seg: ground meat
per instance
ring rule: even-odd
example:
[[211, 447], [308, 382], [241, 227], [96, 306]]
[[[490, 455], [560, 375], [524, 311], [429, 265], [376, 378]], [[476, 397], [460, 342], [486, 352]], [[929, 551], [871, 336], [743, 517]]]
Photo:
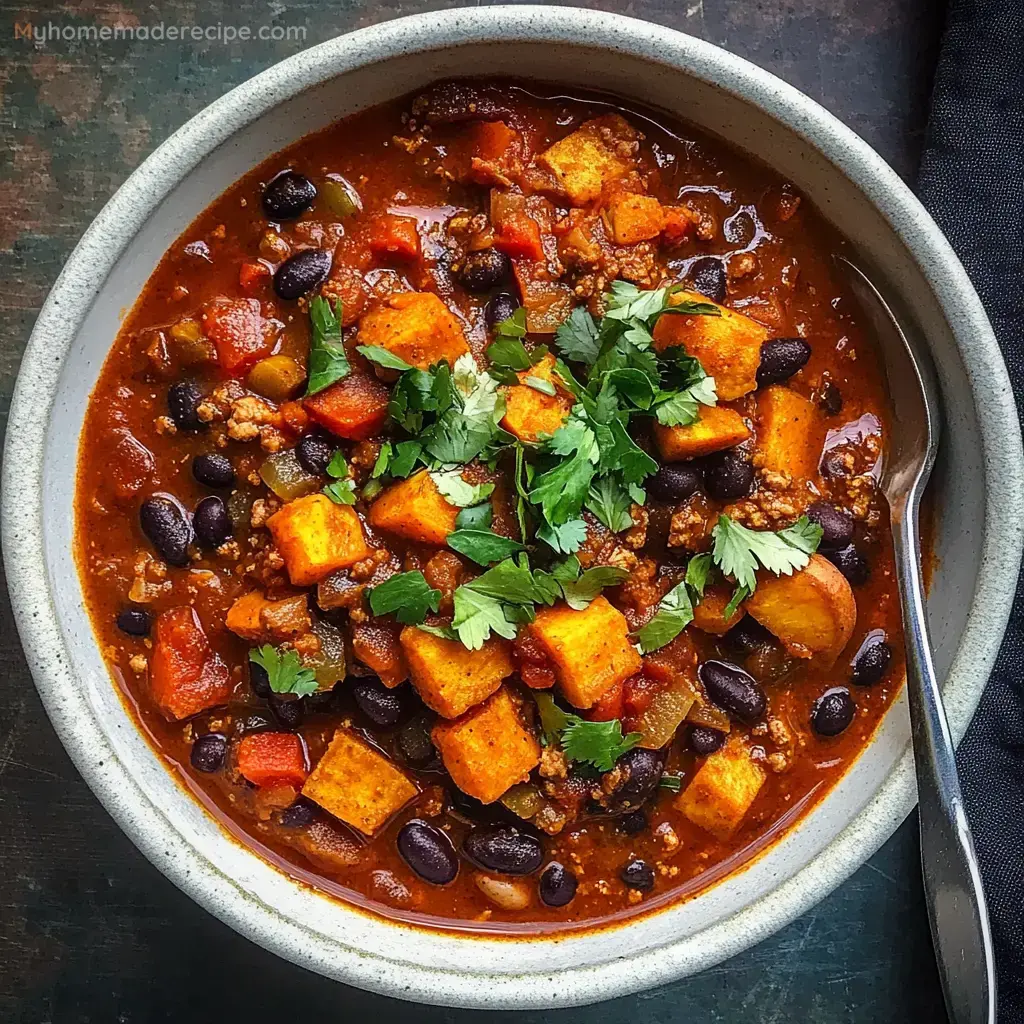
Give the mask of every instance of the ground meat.
[[231, 412], [227, 424], [228, 436], [233, 440], [245, 442], [262, 436], [261, 428], [266, 426], [275, 427], [280, 425], [281, 419], [278, 410], [266, 400], [253, 395], [245, 395], [231, 402]]
[[442, 550], [436, 553], [424, 566], [423, 573], [429, 586], [442, 592], [439, 610], [441, 614], [449, 614], [452, 610], [454, 592], [461, 582], [464, 574], [464, 567], [458, 556], [451, 552]]
[[658, 579], [658, 565], [653, 559], [646, 558], [639, 561], [621, 587], [619, 593], [619, 601], [642, 617], [648, 608], [660, 601], [666, 589]]
[[265, 499], [259, 498], [253, 501], [250, 513], [250, 524], [253, 529], [257, 529], [265, 525], [266, 521], [277, 511], [280, 506], [279, 501], [275, 498], [271, 498]]
[[565, 779], [568, 774], [568, 766], [564, 753], [558, 747], [547, 747], [542, 750], [538, 772], [543, 778], [554, 779]]
[[696, 552], [702, 551], [708, 546], [710, 534], [715, 518], [713, 511], [704, 496], [697, 494], [678, 507], [671, 517], [669, 535], [667, 543], [670, 548], [681, 548]]
[[633, 503], [630, 509], [630, 514], [634, 525], [624, 533], [622, 539], [625, 546], [633, 550], [640, 550], [646, 543], [649, 513], [643, 506]]

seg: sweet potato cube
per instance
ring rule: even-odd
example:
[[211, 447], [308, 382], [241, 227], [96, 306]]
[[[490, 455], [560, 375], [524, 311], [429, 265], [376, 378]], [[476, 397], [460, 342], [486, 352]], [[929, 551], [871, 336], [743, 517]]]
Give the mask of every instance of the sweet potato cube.
[[597, 199], [609, 184], [627, 175], [634, 167], [634, 162], [619, 151], [623, 142], [629, 144], [637, 141], [637, 133], [619, 114], [607, 114], [583, 124], [569, 135], [552, 145], [537, 157], [537, 162], [552, 172], [558, 183], [574, 205], [583, 205]]
[[590, 708], [611, 688], [639, 671], [642, 663], [640, 656], [629, 641], [626, 618], [602, 596], [597, 596], [586, 609], [576, 611], [563, 604], [539, 610], [529, 629], [554, 665], [558, 683], [564, 696], [577, 708]]
[[540, 761], [540, 746], [533, 734], [524, 727], [519, 715], [519, 705], [507, 688], [502, 687], [483, 704], [473, 709], [455, 721], [437, 723], [432, 732], [432, 738], [452, 779], [462, 791], [486, 804], [494, 802], [512, 786], [527, 779], [530, 772]]
[[238, 598], [228, 611], [225, 621], [227, 628], [242, 638], [261, 643], [287, 640], [311, 632], [312, 626], [306, 594], [295, 595], [276, 601], [269, 600], [260, 592], [254, 590]]
[[358, 341], [362, 345], [383, 347], [410, 365], [424, 370], [441, 361], [454, 365], [459, 356], [469, 351], [461, 323], [438, 296], [429, 292], [395, 293], [381, 306], [363, 316], [359, 325]]
[[302, 794], [337, 818], [370, 837], [417, 795], [418, 789], [403, 773], [381, 754], [347, 729], [341, 728], [336, 731], [328, 748], [302, 787]]
[[724, 406], [707, 406], [701, 405], [696, 422], [685, 426], [664, 426], [656, 421], [653, 426], [654, 439], [664, 461], [679, 461], [713, 453], [739, 444], [751, 435], [740, 413]]
[[310, 586], [337, 569], [346, 568], [367, 557], [370, 551], [366, 544], [360, 520], [353, 508], [335, 503], [321, 492], [307, 495], [289, 503], [268, 519], [267, 526], [285, 562], [291, 583], [296, 586]]
[[621, 195], [612, 200], [606, 209], [606, 216], [613, 240], [619, 245], [630, 245], [657, 237], [662, 231], [665, 225], [665, 214], [661, 204], [655, 197], [642, 195]]
[[260, 787], [289, 786], [301, 788], [308, 774], [303, 743], [297, 734], [282, 732], [260, 732], [244, 736], [239, 743], [236, 754], [238, 770], [248, 781]]
[[470, 708], [487, 699], [515, 669], [508, 642], [495, 638], [488, 639], [479, 650], [467, 650], [459, 641], [435, 636], [413, 626], [403, 628], [400, 638], [414, 688], [427, 706], [446, 718], [456, 718]]
[[225, 375], [235, 377], [242, 376], [256, 361], [269, 354], [273, 343], [273, 335], [266, 330], [267, 324], [262, 315], [260, 300], [253, 298], [235, 299], [219, 298], [209, 303], [204, 309], [202, 319], [205, 332], [216, 348], [218, 364]]
[[443, 497], [429, 473], [424, 470], [403, 481], [391, 485], [371, 505], [368, 515], [369, 522], [374, 527], [414, 541], [440, 546], [445, 544], [448, 536], [455, 528], [455, 521], [459, 510]]
[[357, 659], [377, 674], [383, 684], [390, 688], [397, 687], [409, 677], [409, 669], [399, 639], [399, 629], [388, 622], [378, 620], [365, 623], [351, 623], [352, 645], [352, 652]]
[[702, 598], [694, 607], [693, 625], [704, 632], [715, 635], [723, 635], [745, 615], [742, 603], [728, 618], [724, 618], [724, 613], [732, 597], [732, 586], [712, 585], [707, 587]]
[[517, 373], [519, 380], [523, 382], [532, 377], [548, 382], [555, 388], [555, 395], [548, 395], [524, 383], [509, 388], [506, 392], [506, 410], [500, 425], [521, 440], [534, 443], [544, 434], [551, 436], [565, 421], [574, 403], [574, 397], [559, 382], [554, 372], [555, 358], [549, 353], [530, 369]]
[[168, 720], [180, 720], [226, 702], [233, 689], [228, 668], [213, 649], [193, 608], [183, 606], [166, 610], [159, 615], [156, 622], [154, 647], [150, 662], [150, 691], [155, 702]]
[[303, 407], [311, 419], [338, 437], [353, 440], [365, 440], [380, 432], [386, 422], [390, 395], [389, 388], [372, 374], [355, 372], [303, 401]]
[[420, 244], [416, 221], [408, 217], [402, 217], [386, 213], [377, 218], [371, 225], [368, 241], [369, 248], [376, 257], [383, 259], [391, 257], [399, 260], [410, 261], [419, 259], [421, 253]]
[[[759, 323], [719, 304], [720, 316], [665, 314], [658, 318], [654, 332], [654, 348], [658, 353], [677, 345], [683, 345], [688, 355], [698, 359], [707, 373], [715, 378], [718, 397], [720, 401], [732, 401], [757, 388], [756, 374], [760, 361], [761, 344], [768, 338], [768, 330]], [[672, 296], [670, 303], [675, 304], [687, 300], [709, 304], [707, 298], [695, 292], [681, 291]]]
[[855, 599], [849, 583], [834, 565], [819, 554], [813, 554], [806, 567], [790, 576], [776, 576], [768, 572], [758, 573], [758, 587], [745, 603], [745, 610], [776, 636], [791, 653], [803, 657], [819, 656], [822, 663], [831, 664], [847, 644], [856, 623], [857, 611]]
[[762, 468], [778, 473], [786, 473], [795, 479], [806, 480], [817, 476], [824, 438], [825, 424], [821, 413], [811, 401], [789, 388], [773, 384], [757, 396], [757, 434], [758, 462]]
[[764, 770], [751, 759], [749, 751], [741, 740], [733, 739], [715, 753], [709, 755], [687, 787], [675, 800], [675, 805], [690, 821], [724, 842], [736, 832], [766, 779]]

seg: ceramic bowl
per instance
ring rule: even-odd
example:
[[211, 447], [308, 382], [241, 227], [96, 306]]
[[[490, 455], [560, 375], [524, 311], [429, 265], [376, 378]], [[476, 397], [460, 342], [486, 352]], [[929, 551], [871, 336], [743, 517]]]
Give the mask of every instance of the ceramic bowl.
[[751, 864], [695, 898], [614, 928], [536, 939], [462, 935], [413, 928], [368, 915], [298, 885], [227, 835], [176, 782], [126, 713], [105, 668], [86, 617], [71, 550], [76, 446], [88, 397], [125, 310], [130, 308], [161, 255], [191, 220], [232, 182], [272, 153], [340, 117], [448, 76], [507, 75], [595, 88], [669, 111], [761, 159], [793, 182], [852, 244], [935, 364], [944, 398], [944, 441], [934, 484], [938, 568], [929, 599], [929, 613], [952, 731], [961, 737], [990, 671], [1009, 612], [1019, 561], [1022, 457], [1018, 424], [1004, 364], [978, 298], [947, 242], [902, 181], [867, 145], [812, 101], [756, 66], [691, 37], [619, 16], [570, 8], [518, 6], [465, 9], [410, 17], [353, 33], [289, 58], [218, 100], [173, 135], [124, 184], [86, 233], [53, 288], [28, 345], [11, 411], [3, 479], [3, 546], [17, 621], [37, 688], [67, 749], [97, 796], [148, 858], [196, 901], [254, 941], [301, 965], [350, 984], [397, 997], [460, 1006], [519, 1008], [579, 1004], [634, 992], [701, 970], [755, 943], [801, 914], [873, 854], [912, 808], [915, 796], [905, 703], [894, 706], [868, 748], [837, 787], [806, 819]]

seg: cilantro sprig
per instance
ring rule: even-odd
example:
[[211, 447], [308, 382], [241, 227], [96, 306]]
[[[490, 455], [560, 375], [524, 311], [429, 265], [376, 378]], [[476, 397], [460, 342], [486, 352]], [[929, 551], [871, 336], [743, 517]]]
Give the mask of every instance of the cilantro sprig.
[[574, 714], [567, 713], [558, 706], [551, 695], [544, 691], [532, 691], [537, 706], [545, 742], [549, 745], [560, 745], [565, 755], [569, 760], [588, 764], [603, 772], [610, 771], [621, 756], [637, 745], [642, 737], [640, 733], [630, 733], [623, 736], [621, 722], [616, 719], [605, 721], [587, 721]]
[[334, 308], [322, 296], [315, 296], [309, 306], [311, 333], [306, 396], [316, 394], [349, 374], [351, 367], [344, 348], [342, 330], [342, 305], [340, 299], [336, 300]]
[[280, 650], [268, 644], [249, 650], [249, 661], [261, 667], [266, 671], [271, 690], [275, 693], [305, 695], [311, 694], [319, 688], [313, 670], [301, 665], [299, 655], [293, 650]]
[[416, 570], [397, 574], [370, 590], [368, 598], [373, 615], [383, 615], [394, 613], [397, 620], [405, 625], [417, 625], [422, 624], [428, 611], [438, 612], [442, 592], [430, 587], [421, 571]]
[[352, 505], [356, 502], [355, 482], [351, 475], [349, 467], [341, 450], [336, 450], [326, 469], [327, 475], [331, 477], [332, 481], [323, 487], [322, 492], [337, 504]]

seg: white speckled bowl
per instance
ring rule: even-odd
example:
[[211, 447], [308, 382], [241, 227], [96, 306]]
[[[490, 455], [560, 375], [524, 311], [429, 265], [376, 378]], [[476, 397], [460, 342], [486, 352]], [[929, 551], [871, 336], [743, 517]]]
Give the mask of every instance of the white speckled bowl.
[[180, 788], [137, 730], [113, 688], [86, 619], [71, 550], [76, 445], [89, 393], [120, 322], [168, 245], [207, 204], [261, 159], [332, 120], [447, 75], [513, 75], [597, 88], [671, 111], [756, 155], [792, 180], [857, 248], [934, 358], [944, 395], [945, 441], [935, 481], [939, 567], [928, 604], [952, 731], [961, 737], [989, 674], [1009, 612], [1021, 552], [1022, 462], [1020, 434], [1006, 372], [983, 308], [947, 242], [902, 181], [866, 144], [813, 102], [763, 70], [696, 39], [635, 20], [591, 11], [521, 6], [465, 9], [408, 18], [353, 33], [295, 56], [229, 93], [186, 124], [133, 174], [84, 235], [44, 306], [28, 346], [11, 411], [3, 479], [3, 547], [18, 624], [38, 690], [65, 745], [92, 788], [139, 848], [186, 893], [251, 939], [303, 966], [351, 984], [397, 997], [462, 1006], [521, 1008], [578, 1004], [638, 991], [703, 969], [757, 942], [810, 907], [872, 854], [910, 810], [915, 798], [906, 706], [896, 705], [858, 763], [811, 815], [759, 859], [698, 898], [613, 929], [558, 938], [512, 940], [429, 932], [372, 917], [299, 886], [233, 840]]

